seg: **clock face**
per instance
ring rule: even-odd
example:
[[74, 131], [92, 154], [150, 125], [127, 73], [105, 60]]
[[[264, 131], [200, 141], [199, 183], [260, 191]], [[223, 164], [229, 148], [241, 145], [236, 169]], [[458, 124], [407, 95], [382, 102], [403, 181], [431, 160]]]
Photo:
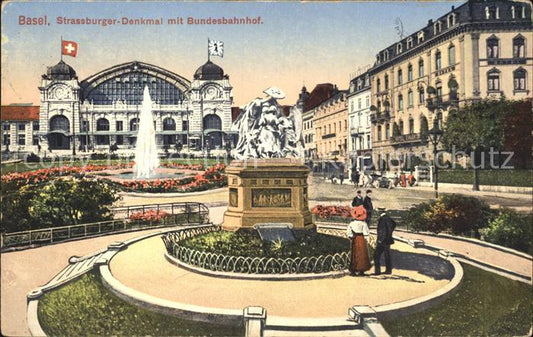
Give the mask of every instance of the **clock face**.
[[65, 87], [59, 86], [61, 87], [56, 87], [53, 91], [53, 96], [57, 99], [63, 99], [67, 97], [68, 93]]

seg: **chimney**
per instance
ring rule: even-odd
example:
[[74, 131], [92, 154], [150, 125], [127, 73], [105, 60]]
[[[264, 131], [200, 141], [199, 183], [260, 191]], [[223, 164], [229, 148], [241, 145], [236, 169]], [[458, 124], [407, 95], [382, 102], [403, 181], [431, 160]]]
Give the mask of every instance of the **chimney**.
[[428, 25], [431, 25], [433, 22], [433, 20], [431, 19], [428, 20]]

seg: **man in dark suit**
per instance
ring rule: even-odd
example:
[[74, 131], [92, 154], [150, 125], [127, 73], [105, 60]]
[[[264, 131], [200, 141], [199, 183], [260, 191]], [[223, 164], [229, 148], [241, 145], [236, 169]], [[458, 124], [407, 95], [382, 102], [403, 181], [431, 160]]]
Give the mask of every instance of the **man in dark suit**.
[[363, 199], [361, 190], [357, 190], [357, 194], [354, 198], [352, 202], [352, 207], [356, 207], [362, 205], [363, 205], [364, 199]]
[[394, 220], [386, 213], [384, 208], [379, 208], [380, 213], [381, 213], [378, 221], [377, 232], [377, 243], [374, 255], [374, 259], [375, 275], [381, 275], [381, 268], [380, 259], [382, 254], [386, 255], [385, 256], [385, 261], [386, 267], [385, 274], [392, 274], [392, 266], [390, 254], [390, 245], [394, 243], [393, 234], [396, 224]]
[[363, 201], [363, 206], [365, 209], [367, 213], [367, 216], [366, 221], [369, 228], [371, 225], [371, 221], [373, 209], [372, 199], [371, 198], [372, 192], [371, 190], [367, 190], [366, 193], [366, 195]]

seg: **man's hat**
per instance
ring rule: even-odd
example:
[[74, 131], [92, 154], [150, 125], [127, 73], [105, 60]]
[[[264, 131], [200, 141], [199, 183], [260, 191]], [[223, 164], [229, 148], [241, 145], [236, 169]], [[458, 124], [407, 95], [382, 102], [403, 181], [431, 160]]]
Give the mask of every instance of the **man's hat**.
[[385, 207], [378, 207], [377, 209], [380, 214], [380, 218], [381, 216], [385, 216], [386, 215], [386, 211], [387, 211]]
[[262, 92], [276, 99], [282, 99], [286, 97], [285, 93], [280, 89], [276, 87], [270, 87]]
[[366, 209], [362, 206], [359, 206], [352, 208], [350, 212], [351, 216], [356, 220], [362, 220], [360, 221], [366, 220], [367, 215], [366, 213]]

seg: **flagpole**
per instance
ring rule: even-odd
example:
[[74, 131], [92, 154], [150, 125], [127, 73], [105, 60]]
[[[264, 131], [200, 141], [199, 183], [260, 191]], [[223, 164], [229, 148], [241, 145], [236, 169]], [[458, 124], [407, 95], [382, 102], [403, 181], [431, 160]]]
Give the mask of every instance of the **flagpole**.
[[209, 36], [208, 39], [208, 49], [207, 47], [208, 55], [208, 61], [210, 61], [210, 57], [209, 46]]
[[60, 60], [63, 61], [62, 59], [63, 51], [63, 45], [62, 47], [63, 43], [62, 45], [63, 41], [62, 36], [61, 37], [61, 49], [60, 49], [61, 51], [60, 56]]

